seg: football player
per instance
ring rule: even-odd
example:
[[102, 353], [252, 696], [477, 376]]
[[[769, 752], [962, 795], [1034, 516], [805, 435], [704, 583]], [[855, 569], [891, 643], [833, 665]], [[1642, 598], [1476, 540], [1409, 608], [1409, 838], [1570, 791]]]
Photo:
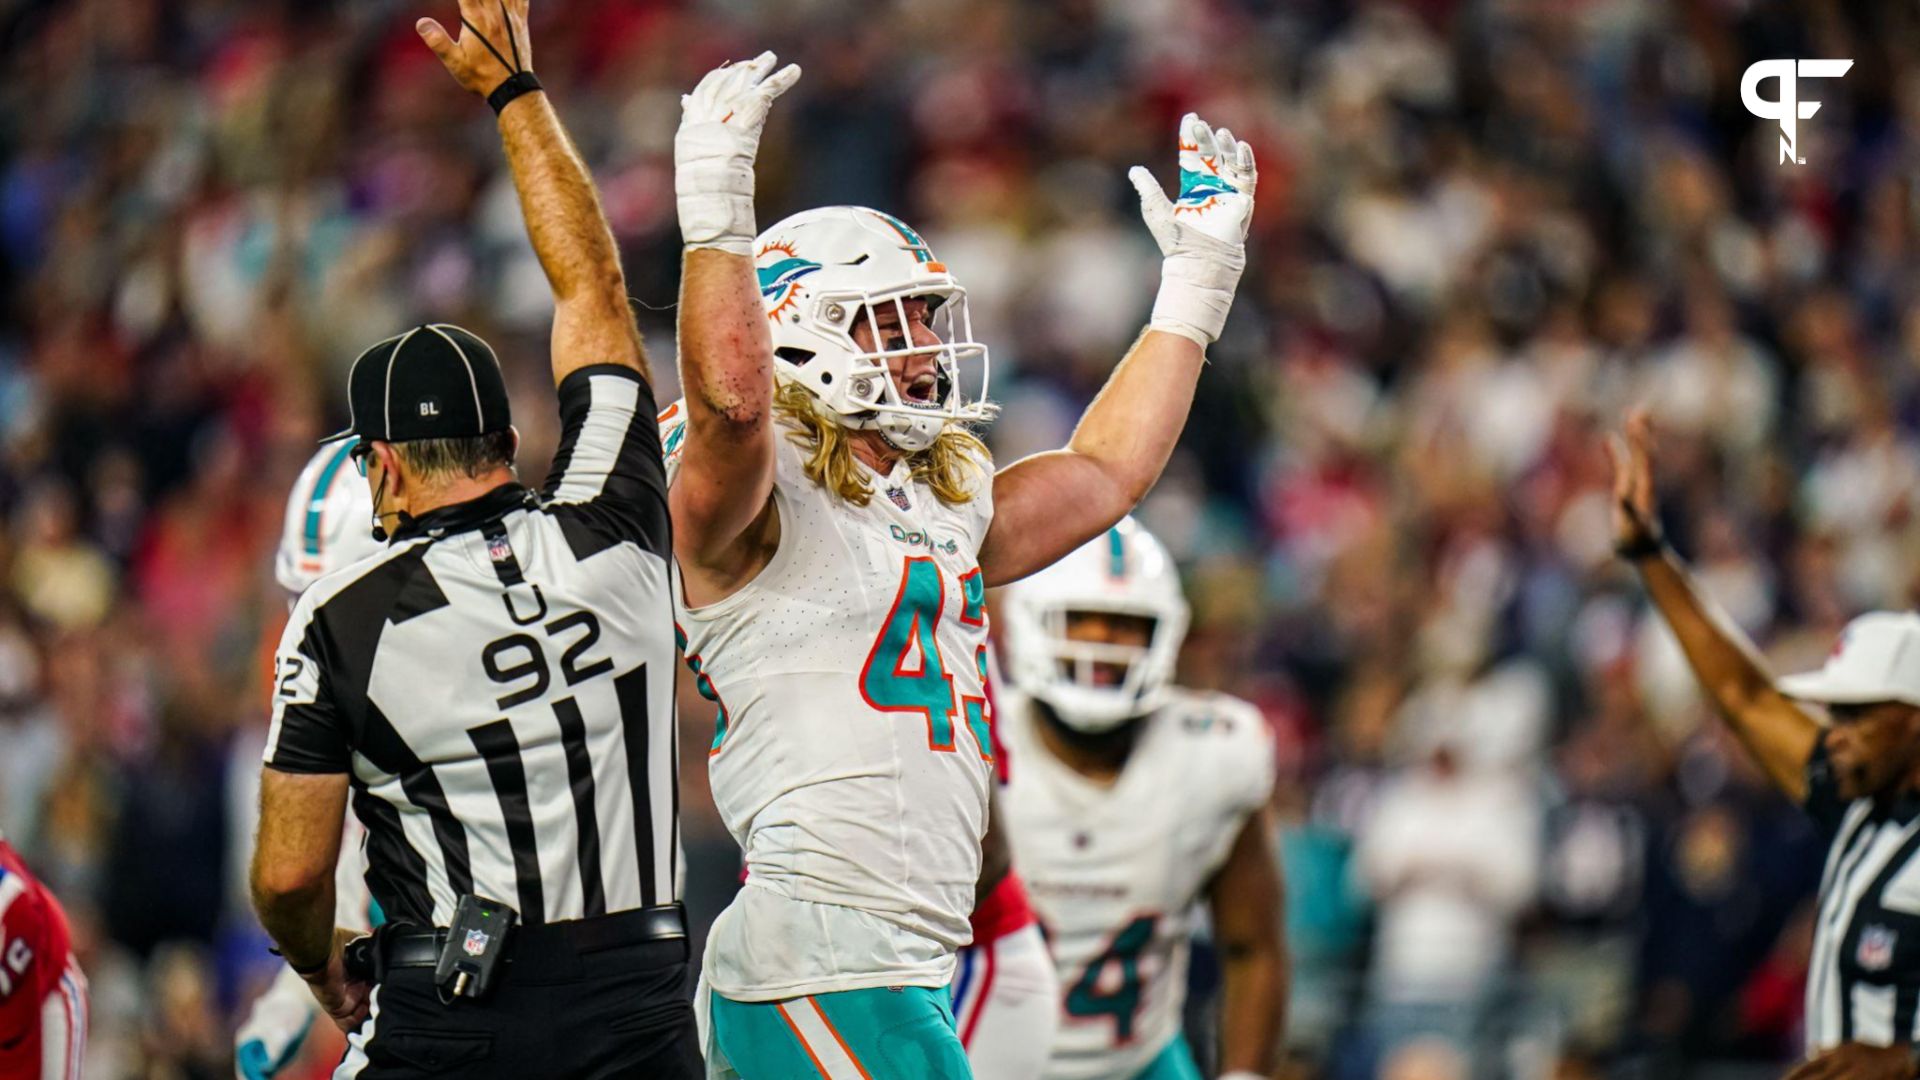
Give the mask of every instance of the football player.
[[1181, 1026], [1195, 907], [1205, 901], [1223, 964], [1221, 1073], [1236, 1078], [1268, 1076], [1275, 1062], [1285, 1003], [1286, 965], [1281, 926], [1282, 888], [1266, 809], [1275, 779], [1270, 730], [1255, 706], [1223, 694], [1190, 692], [1170, 685], [1190, 614], [1173, 563], [1159, 542], [1130, 518], [1053, 566], [1005, 589], [999, 609], [1008, 680], [997, 719], [1013, 769], [1000, 803], [1015, 862], [1022, 869], [1059, 971], [1062, 1015], [1046, 1076], [1067, 1080], [1200, 1080]]
[[1221, 332], [1242, 268], [1255, 176], [1250, 148], [1189, 114], [1179, 126], [1181, 194], [1171, 201], [1143, 168], [1130, 174], [1166, 260], [1152, 320], [1064, 447], [996, 471], [972, 428], [992, 415], [983, 393], [987, 348], [971, 339], [964, 290], [912, 226], [881, 211], [847, 206], [808, 210], [755, 235], [752, 167], [770, 103], [800, 75], [768, 55], [713, 71], [686, 97], [675, 147], [679, 217], [686, 247], [678, 320], [683, 399], [665, 431], [686, 661], [720, 715], [709, 758], [713, 798], [747, 860], [749, 880], [711, 930], [706, 961], [709, 1066], [717, 1075], [940, 1078], [971, 1075], [954, 1023], [948, 990], [980, 883], [991, 774], [989, 713], [984, 691], [987, 587], [1031, 574], [1114, 525], [1156, 481], [1184, 423], [1207, 347]]
[[[289, 495], [275, 566], [276, 581], [286, 590], [289, 606], [313, 581], [383, 549], [371, 536], [372, 502], [365, 483], [349, 461], [356, 439], [324, 444], [303, 468]], [[282, 964], [276, 978], [254, 1002], [236, 1033], [236, 1076], [241, 1080], [268, 1080], [278, 1074], [298, 1053], [315, 1020], [323, 1015], [309, 987], [292, 969]], [[373, 922], [370, 899], [364, 881], [365, 865], [358, 819], [349, 815], [336, 873], [336, 925], [370, 931]], [[257, 816], [257, 797], [236, 798], [236, 812]], [[241, 835], [253, 837], [257, 823], [249, 819]], [[257, 770], [244, 770], [257, 783]]]
[[[1037, 1080], [1044, 1075], [1058, 1021], [1059, 979], [1023, 882], [1007, 851], [988, 852], [1010, 863], [1003, 875], [986, 889], [971, 917], [972, 942], [959, 951], [951, 989], [956, 1028], [975, 1075], [1000, 1080]], [[995, 731], [991, 733], [998, 785], [991, 806], [988, 846], [1005, 848], [1005, 821], [1001, 795], [1009, 775], [1009, 761]], [[995, 675], [987, 681], [988, 710], [995, 711], [994, 688], [1000, 681]], [[990, 651], [988, 671], [994, 670]]]
[[81, 1080], [89, 1013], [87, 982], [71, 952], [69, 927], [64, 911], [51, 893], [31, 875], [4, 835], [0, 835], [0, 1077], [41, 1078], [48, 1080]]

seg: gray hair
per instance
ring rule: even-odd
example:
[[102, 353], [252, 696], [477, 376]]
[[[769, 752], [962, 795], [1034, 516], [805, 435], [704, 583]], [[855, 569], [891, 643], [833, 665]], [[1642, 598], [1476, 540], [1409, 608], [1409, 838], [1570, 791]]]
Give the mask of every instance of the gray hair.
[[397, 456], [416, 477], [429, 482], [459, 477], [476, 478], [500, 466], [513, 467], [517, 440], [510, 429], [476, 436], [430, 439], [408, 440], [392, 444]]

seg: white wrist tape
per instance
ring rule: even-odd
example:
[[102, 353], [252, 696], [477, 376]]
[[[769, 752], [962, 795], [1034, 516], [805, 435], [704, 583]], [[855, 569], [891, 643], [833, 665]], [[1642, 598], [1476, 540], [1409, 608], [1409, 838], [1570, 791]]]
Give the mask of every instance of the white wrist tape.
[[740, 131], [717, 122], [682, 126], [675, 138], [675, 189], [683, 244], [688, 248], [713, 248], [751, 257], [756, 228], [754, 210], [754, 146], [742, 139]]
[[1228, 316], [1245, 262], [1244, 250], [1208, 252], [1176, 251], [1163, 262], [1162, 278], [1149, 323], [1151, 328], [1190, 337], [1204, 348], [1217, 340]]

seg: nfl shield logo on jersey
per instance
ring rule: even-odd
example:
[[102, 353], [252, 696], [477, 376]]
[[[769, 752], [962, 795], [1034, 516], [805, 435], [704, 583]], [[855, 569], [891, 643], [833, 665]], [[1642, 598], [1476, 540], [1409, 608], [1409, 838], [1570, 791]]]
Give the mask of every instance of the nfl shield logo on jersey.
[[895, 505], [904, 511], [911, 509], [907, 494], [901, 487], [889, 487], [887, 492], [890, 499]]
[[487, 932], [475, 929], [466, 930], [463, 948], [468, 955], [478, 957], [485, 952], [490, 938]]
[[489, 538], [487, 542], [489, 556], [495, 563], [503, 563], [509, 561], [513, 558], [512, 548], [506, 535], [502, 534], [496, 537]]
[[1864, 928], [1860, 936], [1856, 952], [1856, 962], [1861, 969], [1867, 971], [1885, 971], [1892, 963], [1897, 940], [1897, 932], [1884, 926], [1871, 925]]

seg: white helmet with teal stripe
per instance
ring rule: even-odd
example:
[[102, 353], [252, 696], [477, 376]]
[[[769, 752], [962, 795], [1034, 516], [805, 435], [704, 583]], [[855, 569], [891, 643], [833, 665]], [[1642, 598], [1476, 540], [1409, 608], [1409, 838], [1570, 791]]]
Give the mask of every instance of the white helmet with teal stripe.
[[368, 527], [373, 512], [367, 484], [348, 459], [357, 439], [349, 438], [323, 444], [303, 469], [288, 498], [281, 538], [275, 561], [275, 578], [290, 595], [296, 596], [321, 577], [383, 549], [383, 545], [373, 540]]
[[[1131, 517], [1046, 569], [1006, 587], [999, 612], [1006, 669], [1016, 689], [1049, 705], [1062, 722], [1078, 731], [1104, 732], [1160, 707], [1169, 688], [1191, 616], [1176, 569], [1164, 546]], [[1076, 613], [1135, 616], [1152, 622], [1147, 646], [1073, 640], [1068, 634], [1069, 615]], [[1125, 671], [1117, 681], [1100, 679], [1096, 665]]]
[[[834, 206], [798, 213], [768, 228], [755, 241], [756, 270], [772, 334], [777, 375], [812, 392], [846, 428], [879, 430], [892, 446], [910, 453], [929, 447], [948, 424], [986, 421], [994, 411], [986, 399], [988, 351], [973, 339], [964, 290], [913, 229], [893, 216], [864, 207]], [[906, 302], [917, 299], [927, 302], [929, 326], [941, 343], [936, 347], [902, 341], [892, 349], [878, 321], [887, 304], [893, 306], [901, 327], [908, 325]], [[889, 360], [930, 351], [936, 355], [936, 385], [924, 400], [906, 397], [889, 373]], [[963, 377], [976, 362], [978, 389], [971, 398], [963, 389]], [[873, 348], [863, 349], [853, 335], [864, 319]]]

